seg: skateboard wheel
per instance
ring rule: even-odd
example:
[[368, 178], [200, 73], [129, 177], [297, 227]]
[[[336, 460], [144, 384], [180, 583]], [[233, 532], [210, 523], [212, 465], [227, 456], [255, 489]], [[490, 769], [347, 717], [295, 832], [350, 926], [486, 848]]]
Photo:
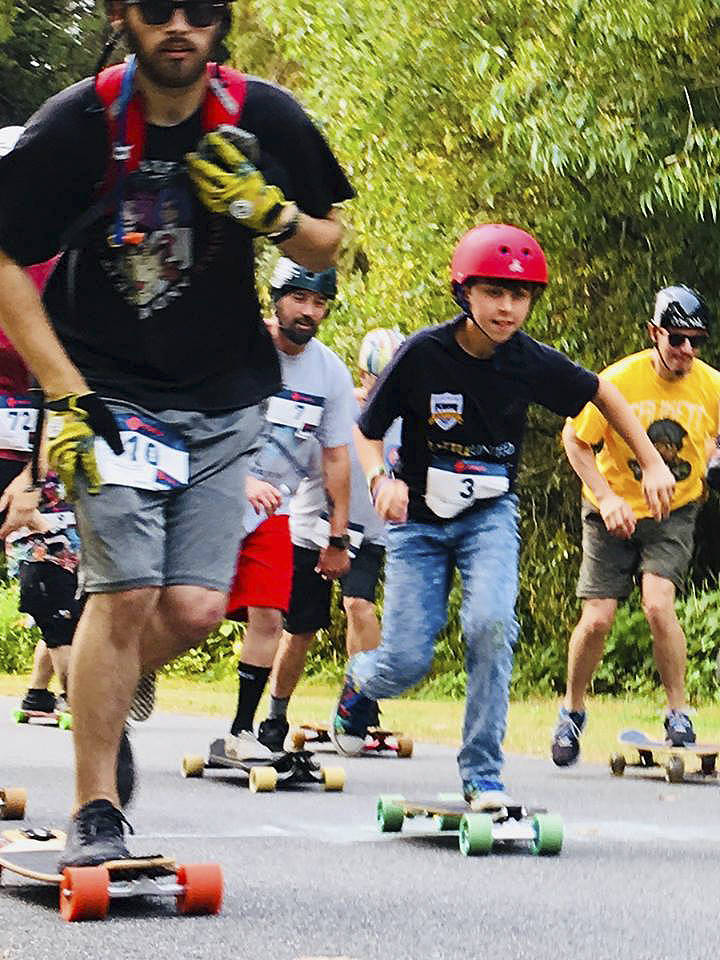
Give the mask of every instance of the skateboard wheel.
[[100, 866], [95, 867], [68, 867], [63, 872], [59, 890], [60, 911], [63, 918], [69, 922], [94, 919], [103, 919], [108, 913], [110, 899], [109, 888], [110, 877], [107, 868]]
[[16, 723], [29, 723], [29, 715], [22, 710], [18, 709], [13, 712], [13, 718]]
[[683, 759], [678, 756], [671, 756], [668, 760], [665, 766], [665, 774], [667, 782], [672, 783], [679, 783], [683, 782], [685, 769]]
[[301, 730], [294, 730], [291, 737], [293, 748], [296, 750], [301, 750], [305, 747], [306, 741], [306, 737], [305, 733]]
[[703, 775], [710, 776], [716, 773], [716, 755], [701, 756], [701, 771]]
[[442, 815], [437, 817], [438, 829], [442, 831], [458, 830], [459, 824], [461, 817], [460, 813], [457, 815]]
[[613, 776], [619, 777], [623, 775], [626, 765], [626, 760], [624, 755], [620, 753], [612, 753], [609, 762], [611, 772]]
[[176, 897], [177, 911], [183, 914], [218, 914], [222, 906], [224, 887], [222, 869], [217, 863], [198, 864], [178, 865], [176, 875], [178, 884], [184, 888], [182, 893]]
[[58, 720], [58, 725], [60, 729], [65, 730], [72, 730], [72, 714], [65, 712], [59, 715]]
[[381, 795], [377, 800], [376, 817], [378, 826], [381, 832], [397, 832], [401, 831], [405, 817], [404, 810], [404, 797], [397, 795]]
[[533, 819], [533, 827], [536, 838], [531, 843], [531, 852], [537, 855], [556, 855], [560, 853], [563, 842], [564, 831], [561, 817], [555, 814], [537, 814]]
[[397, 737], [397, 756], [401, 758], [408, 758], [412, 757], [414, 745], [412, 738], [400, 736], [402, 737]]
[[344, 767], [323, 767], [322, 774], [325, 791], [342, 791], [344, 787], [346, 778]]
[[205, 764], [205, 758], [199, 755], [185, 755], [182, 760], [181, 767], [182, 776], [186, 778], [202, 777], [204, 772]]
[[271, 792], [276, 789], [278, 777], [277, 771], [274, 767], [265, 766], [261, 767], [251, 767], [249, 774], [249, 785], [250, 791], [254, 793], [261, 792]]
[[459, 826], [459, 850], [465, 856], [487, 855], [491, 852], [493, 844], [493, 836], [492, 832], [493, 824], [492, 818], [489, 814], [472, 813], [461, 816]]
[[27, 798], [27, 793], [25, 789], [19, 788], [9, 788], [4, 790], [0, 790], [0, 819], [9, 820], [20, 820], [24, 817]]

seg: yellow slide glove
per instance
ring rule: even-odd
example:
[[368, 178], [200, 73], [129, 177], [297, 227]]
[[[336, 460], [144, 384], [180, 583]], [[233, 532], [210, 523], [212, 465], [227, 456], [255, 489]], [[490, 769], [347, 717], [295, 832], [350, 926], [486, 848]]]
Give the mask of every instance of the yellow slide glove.
[[254, 136], [235, 127], [224, 125], [205, 135], [195, 152], [186, 155], [189, 175], [204, 206], [213, 213], [227, 214], [248, 228], [262, 234], [271, 234], [281, 230], [282, 213], [290, 206], [279, 187], [267, 183], [262, 173], [255, 164], [259, 162], [259, 150]]
[[86, 394], [70, 394], [45, 402], [48, 413], [48, 445], [47, 452], [49, 466], [57, 473], [64, 485], [69, 500], [74, 500], [76, 472], [81, 469], [85, 476], [89, 492], [95, 494], [100, 490], [101, 480], [95, 457], [94, 446], [95, 436], [102, 437], [117, 456], [123, 452], [122, 442], [115, 419], [111, 411], [97, 394], [91, 392]]

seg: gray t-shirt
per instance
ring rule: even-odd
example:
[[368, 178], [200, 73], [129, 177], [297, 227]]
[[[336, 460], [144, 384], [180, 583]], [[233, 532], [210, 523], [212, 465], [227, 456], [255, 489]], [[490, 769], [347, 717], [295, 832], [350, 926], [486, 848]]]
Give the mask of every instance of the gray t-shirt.
[[[363, 527], [363, 541], [386, 546], [386, 526], [373, 507], [370, 497], [364, 472], [357, 455], [354, 442], [350, 449], [351, 463], [351, 487], [350, 522]], [[386, 469], [392, 470], [397, 463], [401, 437], [402, 418], [397, 418], [386, 433], [383, 442], [383, 449]], [[360, 416], [361, 408], [356, 401], [356, 418]]]
[[[296, 491], [299, 497], [305, 487], [319, 487], [321, 502], [325, 503], [322, 464], [322, 448], [343, 446], [352, 443], [353, 405], [352, 381], [348, 369], [336, 354], [318, 340], [312, 339], [299, 354], [292, 356], [279, 351], [284, 389], [268, 401], [267, 425], [261, 434], [258, 451], [249, 465], [248, 472], [271, 483], [286, 495], [277, 513], [290, 513], [289, 500]], [[265, 519], [265, 514], [257, 515], [249, 505], [243, 522], [247, 535]]]

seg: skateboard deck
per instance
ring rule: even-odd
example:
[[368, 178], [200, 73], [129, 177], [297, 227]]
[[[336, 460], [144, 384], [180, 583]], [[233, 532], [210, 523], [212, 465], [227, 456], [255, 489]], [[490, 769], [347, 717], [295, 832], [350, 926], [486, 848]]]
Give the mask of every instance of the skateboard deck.
[[27, 798], [27, 793], [25, 789], [19, 788], [6, 788], [0, 787], [0, 820], [22, 820], [24, 816]]
[[248, 774], [250, 792], [273, 792], [279, 783], [291, 784], [296, 783], [321, 783], [326, 791], [342, 791], [345, 783], [345, 773], [343, 767], [321, 767], [314, 755], [307, 750], [285, 751], [275, 754], [269, 759], [239, 760], [226, 756], [224, 738], [218, 738], [210, 744], [207, 758], [199, 755], [184, 755], [180, 771], [185, 778], [202, 777], [205, 770], [212, 769], [233, 768], [241, 770]]
[[13, 718], [15, 722], [20, 724], [34, 721], [38, 721], [50, 726], [56, 726], [62, 729], [68, 730], [72, 729], [72, 716], [69, 712], [26, 710], [19, 708], [13, 712]]
[[[378, 727], [369, 727], [365, 743], [363, 747], [363, 754], [371, 754], [392, 753], [401, 758], [408, 758], [412, 756], [413, 750], [413, 740], [399, 732], [392, 731]], [[297, 749], [303, 749], [307, 744], [316, 745], [332, 744], [328, 725], [304, 723], [292, 732], [292, 744]]]
[[[620, 733], [618, 739], [623, 751], [613, 753], [610, 758], [610, 769], [614, 776], [622, 776], [626, 767], [656, 768], [664, 767], [666, 781], [673, 783], [684, 782], [686, 770], [686, 761], [693, 759], [699, 762], [699, 768], [687, 772], [707, 777], [717, 776], [716, 765], [720, 744], [708, 743], [696, 743], [681, 747], [673, 746], [664, 741], [651, 739], [645, 732], [634, 730], [627, 730]], [[628, 760], [628, 753], [637, 754], [638, 760]]]
[[65, 846], [66, 837], [62, 830], [50, 829], [7, 830], [0, 833], [0, 879], [7, 871], [23, 878], [59, 887], [59, 907], [62, 917], [68, 921], [102, 919], [107, 915], [111, 899], [150, 895], [175, 898], [178, 912], [186, 914], [217, 914], [222, 906], [223, 882], [221, 867], [216, 864], [177, 865], [174, 860], [158, 855], [105, 862], [99, 866], [67, 868], [59, 873], [57, 865], [59, 856]]
[[383, 795], [378, 798], [376, 818], [380, 832], [400, 832], [406, 819], [423, 818], [434, 819], [440, 831], [458, 831], [460, 853], [466, 856], [486, 855], [492, 852], [494, 846], [520, 842], [526, 842], [534, 854], [555, 855], [560, 853], [563, 841], [563, 826], [561, 818], [540, 808], [526, 808], [519, 803], [475, 813], [459, 794], [456, 799], [447, 799], [443, 795], [436, 799], [409, 800], [400, 795]]

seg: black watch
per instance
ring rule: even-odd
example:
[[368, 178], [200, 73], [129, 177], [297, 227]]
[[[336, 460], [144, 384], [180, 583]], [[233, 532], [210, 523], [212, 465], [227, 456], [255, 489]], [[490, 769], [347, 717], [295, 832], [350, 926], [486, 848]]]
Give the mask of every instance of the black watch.
[[347, 550], [350, 544], [350, 538], [348, 534], [344, 534], [339, 536], [330, 536], [328, 542], [328, 546], [331, 547], [342, 550]]

